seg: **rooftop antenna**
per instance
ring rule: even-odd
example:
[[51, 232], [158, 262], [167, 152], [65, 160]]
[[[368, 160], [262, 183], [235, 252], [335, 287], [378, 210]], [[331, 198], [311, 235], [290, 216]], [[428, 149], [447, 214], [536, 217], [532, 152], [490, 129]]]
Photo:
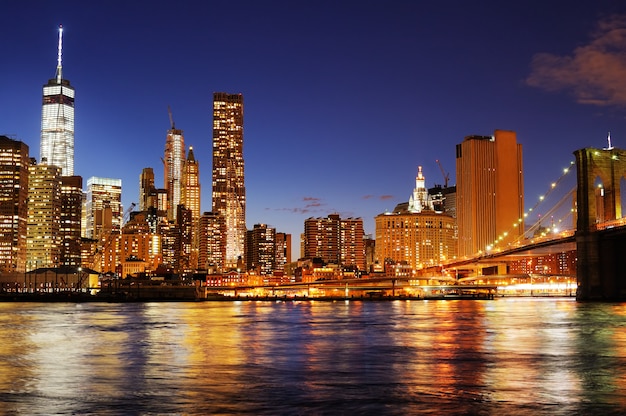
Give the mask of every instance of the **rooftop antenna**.
[[610, 131], [609, 130], [607, 139], [608, 141], [608, 150], [612, 150], [613, 149], [611, 141]]
[[61, 84], [62, 76], [62, 39], [63, 29], [62, 25], [59, 25], [58, 51], [57, 66], [56, 75], [56, 79], [58, 84]]

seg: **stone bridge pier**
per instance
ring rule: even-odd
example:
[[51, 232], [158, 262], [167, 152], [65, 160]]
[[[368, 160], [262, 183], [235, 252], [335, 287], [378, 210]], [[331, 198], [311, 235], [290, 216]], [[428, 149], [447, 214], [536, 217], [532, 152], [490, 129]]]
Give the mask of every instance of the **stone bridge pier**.
[[[577, 299], [583, 301], [617, 301], [626, 300], [626, 227], [606, 227], [601, 224], [622, 218], [620, 181], [626, 174], [626, 151], [614, 148], [601, 149], [585, 148], [574, 152], [577, 170], [577, 216], [576, 220], [577, 268], [577, 276], [578, 282]], [[601, 187], [596, 186], [597, 181], [601, 183]]]

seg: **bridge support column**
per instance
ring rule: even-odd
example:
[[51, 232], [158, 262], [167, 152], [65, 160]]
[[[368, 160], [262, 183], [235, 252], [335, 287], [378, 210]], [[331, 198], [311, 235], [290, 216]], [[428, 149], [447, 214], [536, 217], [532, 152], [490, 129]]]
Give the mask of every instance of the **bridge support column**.
[[577, 248], [577, 275], [578, 279], [577, 300], [586, 301], [621, 301], [626, 300], [626, 233], [622, 230], [617, 229], [592, 232], [578, 232], [576, 236]]

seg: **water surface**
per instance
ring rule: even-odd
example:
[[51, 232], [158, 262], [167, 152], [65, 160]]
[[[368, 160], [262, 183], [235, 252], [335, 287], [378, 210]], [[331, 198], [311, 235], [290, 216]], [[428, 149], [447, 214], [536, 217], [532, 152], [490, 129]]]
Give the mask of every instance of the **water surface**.
[[626, 414], [626, 305], [578, 303], [571, 299], [542, 299], [521, 298], [499, 300], [283, 302], [254, 301], [185, 303], [0, 303], [0, 414], [52, 415], [57, 414], [106, 415], [133, 414], [236, 414], [297, 415], [372, 414], [376, 415], [437, 414], [520, 415], [555, 414]]

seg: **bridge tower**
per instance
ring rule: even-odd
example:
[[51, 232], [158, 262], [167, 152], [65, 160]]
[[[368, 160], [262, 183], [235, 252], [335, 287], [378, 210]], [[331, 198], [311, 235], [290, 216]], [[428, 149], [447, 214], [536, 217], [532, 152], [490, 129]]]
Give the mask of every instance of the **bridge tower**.
[[[626, 229], [604, 229], [598, 226], [601, 221], [616, 220], [622, 218], [620, 181], [626, 174], [626, 150], [612, 148], [609, 141], [609, 147], [604, 149], [586, 148], [575, 151], [577, 174], [577, 229], [576, 233], [577, 253], [577, 276], [579, 285], [577, 293], [577, 300], [626, 300], [626, 278], [622, 277], [626, 268]], [[596, 178], [602, 182], [602, 203], [598, 205]]]

